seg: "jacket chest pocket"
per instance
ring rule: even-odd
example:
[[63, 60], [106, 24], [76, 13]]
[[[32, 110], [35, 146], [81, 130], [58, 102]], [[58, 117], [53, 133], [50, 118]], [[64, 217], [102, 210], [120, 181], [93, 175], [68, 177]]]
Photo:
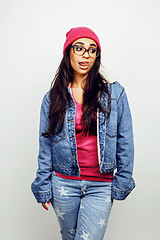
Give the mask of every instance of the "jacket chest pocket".
[[117, 135], [117, 113], [118, 115], [117, 108], [117, 102], [115, 100], [111, 100], [111, 111], [109, 119], [107, 119], [106, 124], [106, 136], [110, 138], [115, 138]]
[[65, 139], [65, 134], [63, 130], [61, 132], [55, 135], [51, 136], [51, 138], [52, 142], [56, 143], [61, 141]]

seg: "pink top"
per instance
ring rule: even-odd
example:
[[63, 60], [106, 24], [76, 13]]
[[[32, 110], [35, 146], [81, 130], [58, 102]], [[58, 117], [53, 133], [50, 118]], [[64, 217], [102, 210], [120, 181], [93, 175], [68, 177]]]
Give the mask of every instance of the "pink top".
[[[75, 124], [76, 136], [77, 152], [78, 162], [80, 169], [80, 176], [69, 176], [63, 175], [59, 173], [55, 173], [60, 177], [68, 179], [81, 180], [101, 181], [106, 182], [111, 182], [113, 178], [113, 172], [105, 173], [100, 173], [99, 168], [98, 157], [97, 140], [97, 136], [90, 136], [88, 132], [86, 136], [82, 136], [83, 131], [82, 130], [81, 115], [82, 117], [82, 104], [80, 104], [74, 99], [76, 105]], [[73, 92], [72, 95], [73, 97]]]

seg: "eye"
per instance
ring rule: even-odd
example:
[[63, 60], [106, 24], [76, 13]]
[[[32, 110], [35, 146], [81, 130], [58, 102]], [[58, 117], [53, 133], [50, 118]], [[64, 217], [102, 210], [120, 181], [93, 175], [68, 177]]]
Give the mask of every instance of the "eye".
[[95, 48], [91, 48], [89, 49], [90, 53], [95, 53], [97, 49]]
[[83, 49], [83, 47], [79, 45], [75, 45], [74, 47], [76, 51], [82, 51]]

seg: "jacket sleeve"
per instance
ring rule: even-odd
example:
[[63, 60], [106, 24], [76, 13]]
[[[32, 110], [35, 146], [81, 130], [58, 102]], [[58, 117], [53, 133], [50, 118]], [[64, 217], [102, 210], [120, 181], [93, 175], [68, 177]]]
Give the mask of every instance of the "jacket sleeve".
[[48, 118], [49, 104], [49, 99], [48, 101], [47, 96], [46, 94], [43, 98], [41, 106], [40, 116], [39, 137], [39, 146], [38, 165], [38, 169], [36, 174], [37, 176], [33, 182], [31, 186], [31, 189], [38, 203], [40, 203], [49, 202], [52, 197], [51, 186], [51, 180], [50, 180], [52, 172], [52, 159], [51, 142], [50, 138], [42, 136], [42, 132], [43, 133], [47, 130], [49, 122]]
[[123, 88], [118, 101], [118, 117], [117, 122], [118, 120], [117, 129], [117, 149], [116, 153], [117, 167], [117, 171], [113, 179], [112, 186], [112, 198], [118, 200], [124, 200], [134, 188], [135, 187], [135, 183], [132, 177], [133, 170], [134, 154], [134, 142], [133, 135], [132, 120], [129, 106], [125, 90]]

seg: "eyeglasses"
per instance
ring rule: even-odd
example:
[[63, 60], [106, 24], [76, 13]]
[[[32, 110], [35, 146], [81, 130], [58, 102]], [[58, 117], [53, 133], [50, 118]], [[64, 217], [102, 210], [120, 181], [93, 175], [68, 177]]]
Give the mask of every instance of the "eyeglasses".
[[88, 52], [89, 56], [94, 58], [95, 56], [96, 58], [99, 54], [99, 53], [98, 49], [94, 47], [89, 47], [91, 48], [87, 49], [84, 47], [80, 45], [75, 45], [77, 44], [74, 45], [70, 48], [73, 48], [74, 53], [77, 55], [81, 56], [85, 54], [85, 52]]

